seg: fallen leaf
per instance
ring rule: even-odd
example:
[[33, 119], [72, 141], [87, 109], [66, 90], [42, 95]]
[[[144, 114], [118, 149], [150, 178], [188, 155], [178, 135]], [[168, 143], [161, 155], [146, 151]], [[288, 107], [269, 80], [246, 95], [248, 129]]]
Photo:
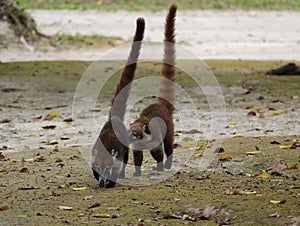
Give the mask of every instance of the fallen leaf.
[[0, 173], [6, 172], [6, 169], [4, 168], [0, 168]]
[[46, 160], [47, 159], [43, 156], [41, 156], [37, 158], [36, 157], [35, 162], [45, 162]]
[[251, 117], [252, 116], [256, 116], [257, 115], [255, 111], [251, 111], [247, 113], [248, 114], [246, 115]]
[[249, 110], [256, 111], [258, 109], [256, 105], [252, 105], [245, 108]]
[[233, 138], [244, 138], [244, 136], [240, 135], [237, 135], [233, 136]]
[[222, 147], [217, 147], [214, 152], [215, 153], [221, 153], [225, 152], [224, 148]]
[[32, 158], [28, 159], [23, 159], [23, 162], [33, 162], [35, 160]]
[[41, 128], [46, 129], [55, 129], [56, 127], [56, 125], [50, 125], [48, 126], [44, 126]]
[[79, 191], [86, 190], [88, 188], [86, 187], [79, 187], [77, 188], [72, 188], [73, 191]]
[[266, 172], [262, 172], [257, 175], [257, 176], [261, 178], [270, 178], [270, 175]]
[[289, 164], [287, 168], [286, 167], [287, 170], [296, 169], [300, 168], [300, 163], [296, 163], [292, 164]]
[[223, 154], [223, 155], [218, 156], [218, 160], [221, 161], [228, 161], [232, 159], [232, 157], [231, 156], [227, 154]]
[[20, 172], [21, 173], [29, 173], [29, 172], [28, 168], [25, 167], [21, 169]]
[[210, 178], [209, 175], [199, 175], [201, 176], [197, 176], [196, 180], [200, 180], [209, 179]]
[[229, 125], [231, 127], [237, 126], [235, 125], [238, 123], [234, 122], [229, 122], [228, 126]]
[[65, 206], [59, 206], [57, 207], [61, 210], [73, 210], [73, 207]]
[[286, 162], [284, 161], [286, 160], [278, 160], [273, 162], [266, 168], [269, 170], [283, 170], [287, 168], [288, 166]]
[[59, 141], [57, 140], [53, 140], [47, 143], [49, 145], [54, 145], [59, 144]]
[[85, 200], [89, 200], [94, 199], [94, 196], [88, 195], [90, 196], [86, 196], [82, 199]]
[[279, 147], [282, 149], [290, 149], [290, 145], [280, 145]]
[[8, 209], [8, 206], [6, 205], [2, 205], [4, 206], [0, 206], [0, 211], [4, 211], [4, 210]]
[[272, 141], [272, 142], [269, 143], [272, 144], [276, 144], [281, 145], [281, 143], [276, 141]]
[[285, 200], [270, 200], [270, 203], [275, 204], [283, 204], [287, 201]]
[[109, 218], [112, 216], [108, 214], [104, 214], [100, 213], [98, 214], [94, 214], [93, 217], [98, 218]]
[[274, 217], [279, 218], [280, 217], [279, 213], [276, 212], [276, 213], [269, 214], [268, 216], [270, 217]]
[[245, 153], [248, 155], [257, 155], [261, 153], [261, 151], [250, 151]]
[[88, 209], [95, 208], [101, 206], [101, 204], [99, 203], [96, 203], [92, 204], [92, 205], [88, 207]]
[[265, 130], [263, 133], [267, 135], [268, 134], [272, 133], [274, 131], [272, 130]]
[[112, 211], [116, 210], [120, 210], [120, 207], [118, 206], [116, 207], [107, 207], [107, 210], [111, 210]]
[[184, 141], [186, 142], [193, 141], [193, 138], [191, 137], [184, 137], [183, 140]]
[[192, 146], [193, 145], [187, 142], [181, 145], [183, 146], [181, 147], [186, 148], [191, 148]]
[[242, 189], [234, 190], [233, 191], [228, 189], [228, 190], [225, 191], [225, 194], [230, 195], [252, 195], [257, 194], [257, 191], [243, 190]]

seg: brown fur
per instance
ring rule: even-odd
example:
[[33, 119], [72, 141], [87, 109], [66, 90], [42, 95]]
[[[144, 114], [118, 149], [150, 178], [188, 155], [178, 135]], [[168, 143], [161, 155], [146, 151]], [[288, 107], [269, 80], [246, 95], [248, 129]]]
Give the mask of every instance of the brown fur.
[[93, 148], [92, 161], [92, 169], [95, 177], [99, 182], [100, 187], [114, 187], [116, 181], [119, 176], [124, 176], [124, 170], [121, 169], [121, 162], [128, 157], [128, 151], [127, 132], [123, 122], [126, 106], [126, 102], [128, 98], [131, 83], [134, 77], [136, 66], [136, 62], [140, 53], [141, 43], [144, 35], [145, 23], [143, 18], [137, 18], [137, 27], [129, 56], [125, 67], [121, 76], [121, 78], [114, 95], [112, 99], [112, 106], [108, 120], [103, 127], [98, 138]]
[[[165, 168], [170, 169], [172, 164], [174, 132], [174, 127], [172, 113], [173, 115], [174, 108], [173, 104], [175, 97], [174, 91], [175, 87], [175, 45], [175, 19], [177, 7], [173, 3], [166, 18], [165, 29], [165, 34], [164, 57], [161, 72], [162, 79], [161, 80], [159, 90], [159, 96], [156, 103], [150, 105], [142, 111], [139, 118], [134, 121], [130, 126], [130, 130], [132, 134], [130, 141], [132, 142], [135, 168], [135, 176], [141, 176], [141, 166], [143, 159], [143, 154], [142, 149], [136, 150], [139, 140], [145, 139], [145, 135], [150, 135], [150, 142], [156, 141], [155, 142], [160, 144], [150, 150], [151, 155], [157, 162], [157, 170], [161, 172]], [[166, 127], [161, 126], [163, 123], [152, 120], [159, 118], [163, 120]], [[163, 164], [163, 157], [164, 159], [163, 148], [167, 158], [165, 164]]]

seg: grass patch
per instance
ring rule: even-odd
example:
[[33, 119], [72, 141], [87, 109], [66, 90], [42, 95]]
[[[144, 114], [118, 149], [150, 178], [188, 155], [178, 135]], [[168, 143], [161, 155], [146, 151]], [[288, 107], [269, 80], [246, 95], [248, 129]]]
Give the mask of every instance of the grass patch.
[[[94, 9], [108, 11], [124, 10], [131, 11], [141, 11], [146, 10], [155, 11], [166, 10], [169, 6], [171, 2], [165, 1], [152, 1], [148, 0], [144, 1], [140, 0], [121, 0], [117, 1], [97, 0], [99, 1], [91, 0], [73, 0], [75, 1], [67, 0], [18, 0], [20, 6], [29, 9], [73, 9], [79, 10]], [[215, 0], [211, 1], [205, 0], [192, 0], [186, 1], [182, 0], [173, 1], [178, 5], [180, 10], [210, 9], [225, 10], [234, 10], [238, 9], [251, 10], [293, 10], [300, 11], [300, 1], [296, 0], [224, 0]]]

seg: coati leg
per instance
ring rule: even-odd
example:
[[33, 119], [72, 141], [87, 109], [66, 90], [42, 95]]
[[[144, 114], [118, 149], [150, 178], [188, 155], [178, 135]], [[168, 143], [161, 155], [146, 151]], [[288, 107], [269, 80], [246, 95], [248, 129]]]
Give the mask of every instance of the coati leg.
[[143, 152], [141, 151], [134, 150], [133, 153], [134, 158], [135, 172], [133, 175], [134, 176], [141, 176], [141, 167], [143, 159]]
[[125, 169], [128, 162], [129, 155], [129, 151], [127, 151], [124, 155], [122, 169], [119, 176], [120, 179], [124, 179], [125, 177]]
[[169, 169], [170, 169], [172, 165], [173, 153], [173, 135], [171, 136], [166, 136], [164, 140], [164, 151], [167, 157], [166, 162], [165, 160], [164, 168]]
[[153, 148], [150, 152], [153, 158], [156, 160], [157, 164], [156, 170], [158, 171], [162, 171], [164, 170], [163, 157], [164, 157], [163, 155], [162, 144], [159, 145], [159, 146], [154, 149]]

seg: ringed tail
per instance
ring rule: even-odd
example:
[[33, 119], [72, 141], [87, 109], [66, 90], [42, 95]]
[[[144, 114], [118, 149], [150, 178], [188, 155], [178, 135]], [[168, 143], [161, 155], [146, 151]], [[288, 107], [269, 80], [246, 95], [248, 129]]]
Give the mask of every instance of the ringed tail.
[[165, 23], [164, 42], [164, 52], [163, 63], [161, 71], [161, 76], [165, 79], [161, 79], [159, 89], [159, 93], [158, 102], [165, 106], [169, 111], [172, 114], [174, 110], [174, 106], [173, 106], [175, 98], [175, 60], [176, 56], [175, 47], [175, 20], [177, 8], [176, 4], [173, 4], [169, 9], [169, 11], [166, 17]]
[[[111, 103], [112, 105], [109, 117], [110, 118], [113, 116], [118, 116], [123, 122], [123, 120], [125, 113], [126, 107], [126, 103], [128, 98], [131, 85], [131, 83], [133, 80], [137, 65], [137, 62], [142, 44], [141, 40], [142, 41], [144, 37], [145, 26], [145, 22], [144, 18], [138, 18], [136, 21], [136, 26], [135, 35], [133, 39], [133, 44], [132, 42], [130, 53], [127, 60], [126, 65], [122, 73], [119, 84], [118, 84]], [[121, 95], [118, 95], [125, 86], [127, 88], [122, 91]]]

